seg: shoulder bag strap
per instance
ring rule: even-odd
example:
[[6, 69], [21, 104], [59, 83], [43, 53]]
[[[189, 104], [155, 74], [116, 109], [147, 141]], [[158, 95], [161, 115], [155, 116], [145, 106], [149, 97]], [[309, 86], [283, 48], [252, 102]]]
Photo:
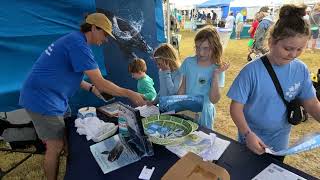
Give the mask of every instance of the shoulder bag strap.
[[268, 72], [275, 86], [278, 93], [285, 104], [287, 107], [289, 103], [285, 100], [282, 88], [278, 79], [273, 69], [271, 64], [268, 59], [266, 55], [265, 55], [261, 57], [262, 61]]

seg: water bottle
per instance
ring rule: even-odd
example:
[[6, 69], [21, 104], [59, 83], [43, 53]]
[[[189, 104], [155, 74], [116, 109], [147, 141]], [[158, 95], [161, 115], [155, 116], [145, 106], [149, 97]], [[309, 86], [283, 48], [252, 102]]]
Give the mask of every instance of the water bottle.
[[127, 137], [129, 136], [127, 125], [127, 121], [125, 117], [122, 113], [120, 113], [118, 118], [119, 134], [120, 136]]

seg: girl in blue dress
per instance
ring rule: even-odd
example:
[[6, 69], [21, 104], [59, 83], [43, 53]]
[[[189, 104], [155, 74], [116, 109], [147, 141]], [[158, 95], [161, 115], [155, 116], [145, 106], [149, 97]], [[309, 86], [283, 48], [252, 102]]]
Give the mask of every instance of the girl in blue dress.
[[182, 75], [182, 82], [178, 94], [195, 95], [203, 95], [204, 99], [202, 113], [201, 111], [201, 116], [197, 119], [199, 124], [204, 127], [211, 129], [213, 128], [213, 124], [215, 113], [215, 109], [214, 104], [218, 102], [220, 98], [220, 92], [219, 88], [224, 87], [225, 75], [224, 71], [229, 68], [229, 63], [222, 62], [221, 58], [223, 50], [219, 35], [216, 29], [212, 27], [208, 26], [200, 30], [196, 35], [194, 40], [195, 46], [196, 55], [191, 57], [186, 58], [180, 68], [180, 72]]

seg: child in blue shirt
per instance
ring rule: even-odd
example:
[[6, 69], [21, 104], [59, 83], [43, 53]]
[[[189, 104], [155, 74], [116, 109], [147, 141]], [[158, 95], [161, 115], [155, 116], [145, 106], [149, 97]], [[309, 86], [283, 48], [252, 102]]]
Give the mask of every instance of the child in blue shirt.
[[[239, 142], [246, 144], [248, 148], [257, 154], [263, 154], [266, 147], [271, 147], [276, 151], [282, 150], [288, 147], [291, 128], [287, 118], [287, 109], [283, 101], [279, 95], [270, 76], [261, 59], [259, 58], [245, 65], [234, 81], [227, 95], [232, 101], [230, 107], [230, 114], [239, 131]], [[300, 7], [293, 5], [285, 5], [280, 9], [279, 20], [271, 28], [268, 43], [270, 51], [266, 56], [271, 64], [283, 90], [284, 98], [289, 102], [296, 98], [300, 100], [306, 111], [318, 121], [320, 121], [320, 104], [316, 97], [315, 90], [312, 84], [307, 67], [303, 62], [296, 58], [301, 55], [306, 45], [310, 36], [310, 27], [303, 19], [305, 12], [305, 7]], [[277, 157], [283, 161], [285, 157]]]
[[176, 95], [180, 86], [182, 77], [179, 71], [180, 63], [179, 56], [177, 52], [172, 45], [167, 43], [163, 43], [157, 48], [154, 51], [153, 57], [156, 62], [159, 69], [159, 75], [160, 89], [158, 93], [158, 96], [165, 96]]
[[196, 34], [195, 38], [196, 56], [186, 58], [180, 68], [180, 72], [182, 75], [182, 83], [179, 89], [178, 94], [197, 95], [204, 95], [204, 100], [203, 107], [200, 119], [198, 119], [198, 123], [202, 126], [212, 129], [213, 125], [215, 110], [214, 104], [218, 102], [220, 98], [220, 92], [219, 88], [224, 86], [224, 82], [225, 76], [224, 71], [229, 68], [229, 63], [222, 62], [221, 58], [223, 49], [220, 40], [217, 30], [213, 27], [207, 26], [202, 29]]

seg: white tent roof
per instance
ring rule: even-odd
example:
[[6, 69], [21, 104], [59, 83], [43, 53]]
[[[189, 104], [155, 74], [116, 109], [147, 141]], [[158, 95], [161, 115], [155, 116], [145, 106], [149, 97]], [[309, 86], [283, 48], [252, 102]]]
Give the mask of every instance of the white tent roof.
[[318, 0], [283, 0], [283, 3], [286, 4], [314, 4], [320, 1]]
[[230, 7], [255, 7], [270, 6], [268, 7], [280, 5], [282, 4], [282, 0], [235, 0], [230, 3]]
[[180, 10], [184, 10], [191, 9], [195, 8], [195, 5], [200, 4], [208, 0], [169, 0], [169, 3], [174, 5], [174, 7]]

